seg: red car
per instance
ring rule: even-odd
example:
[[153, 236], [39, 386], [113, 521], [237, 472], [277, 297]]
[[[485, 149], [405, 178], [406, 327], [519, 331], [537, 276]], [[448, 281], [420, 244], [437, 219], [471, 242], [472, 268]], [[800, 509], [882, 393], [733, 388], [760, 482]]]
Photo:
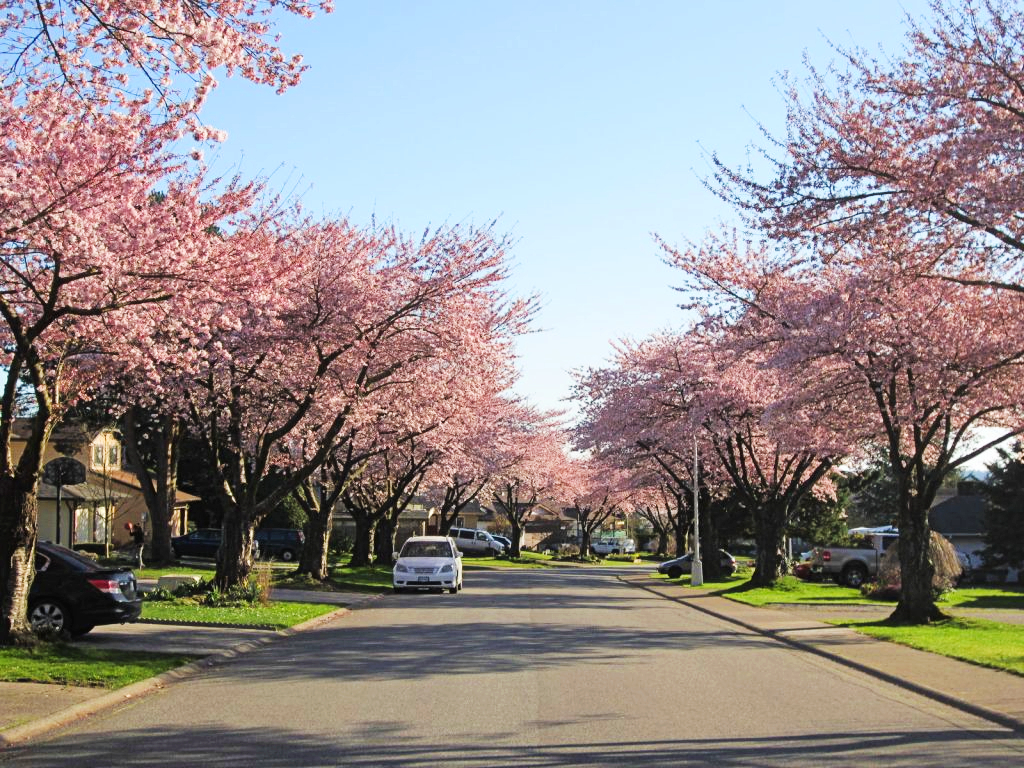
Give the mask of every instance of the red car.
[[801, 579], [808, 580], [811, 575], [811, 566], [809, 562], [799, 562], [794, 565], [792, 571], [793, 575]]

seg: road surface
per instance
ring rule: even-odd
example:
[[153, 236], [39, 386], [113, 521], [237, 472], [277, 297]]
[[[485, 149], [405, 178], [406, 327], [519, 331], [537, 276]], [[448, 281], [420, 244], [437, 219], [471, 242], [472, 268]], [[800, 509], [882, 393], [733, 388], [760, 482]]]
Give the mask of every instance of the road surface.
[[24, 766], [177, 766], [279, 768], [298, 766], [512, 766], [518, 768], [573, 766], [778, 766], [795, 764], [836, 766], [1024, 765], [1024, 743], [998, 727], [618, 581], [610, 569], [554, 570], [468, 572], [463, 593], [388, 595], [324, 627], [275, 642], [192, 679], [83, 722], [52, 737], [0, 754], [0, 764]]

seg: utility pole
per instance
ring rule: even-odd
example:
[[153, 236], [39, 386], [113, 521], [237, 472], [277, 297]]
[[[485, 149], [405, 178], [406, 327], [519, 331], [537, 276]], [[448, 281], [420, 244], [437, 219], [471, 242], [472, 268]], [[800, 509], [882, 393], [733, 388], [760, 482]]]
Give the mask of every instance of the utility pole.
[[703, 580], [702, 565], [700, 551], [699, 512], [698, 506], [699, 490], [699, 473], [697, 438], [695, 432], [694, 439], [693, 497], [694, 527], [694, 554], [691, 569], [691, 586], [702, 586]]

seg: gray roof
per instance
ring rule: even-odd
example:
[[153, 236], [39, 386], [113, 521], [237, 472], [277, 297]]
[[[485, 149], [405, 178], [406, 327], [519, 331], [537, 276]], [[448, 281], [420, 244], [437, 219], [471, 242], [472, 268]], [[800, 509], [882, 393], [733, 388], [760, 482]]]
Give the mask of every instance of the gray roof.
[[977, 495], [959, 495], [948, 499], [933, 507], [929, 512], [929, 524], [932, 530], [945, 535], [980, 535], [985, 533], [987, 528], [985, 514], [987, 503], [984, 497]]

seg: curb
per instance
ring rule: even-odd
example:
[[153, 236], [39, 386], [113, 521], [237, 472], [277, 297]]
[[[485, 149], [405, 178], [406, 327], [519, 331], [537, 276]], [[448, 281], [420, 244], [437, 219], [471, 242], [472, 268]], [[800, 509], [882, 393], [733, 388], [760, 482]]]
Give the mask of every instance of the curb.
[[830, 651], [757, 626], [692, 602], [687, 598], [667, 595], [650, 586], [619, 576], [618, 580], [659, 596], [766, 637], [776, 640], [796, 649], [808, 652], [949, 706], [1007, 728], [1017, 733], [1024, 733], [1024, 721], [1002, 712], [985, 707], [921, 684], [913, 682], [874, 667], [857, 662]]
[[161, 674], [126, 686], [38, 719], [0, 732], [0, 750], [28, 741], [46, 733], [131, 701], [135, 701], [175, 683], [190, 679], [211, 668], [221, 665], [246, 653], [300, 633], [322, 626], [347, 615], [365, 603], [378, 599], [383, 595], [375, 595], [348, 606], [344, 606], [291, 627], [276, 631], [273, 636], [249, 640]]

